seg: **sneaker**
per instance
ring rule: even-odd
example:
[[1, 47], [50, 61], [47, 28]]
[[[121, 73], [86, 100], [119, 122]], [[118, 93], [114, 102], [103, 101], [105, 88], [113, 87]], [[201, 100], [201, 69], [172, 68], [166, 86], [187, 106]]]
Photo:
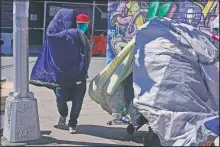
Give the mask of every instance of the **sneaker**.
[[70, 134], [75, 134], [76, 132], [76, 127], [69, 127], [69, 130]]
[[58, 123], [58, 126], [65, 126], [66, 124], [66, 117], [63, 117], [61, 115]]

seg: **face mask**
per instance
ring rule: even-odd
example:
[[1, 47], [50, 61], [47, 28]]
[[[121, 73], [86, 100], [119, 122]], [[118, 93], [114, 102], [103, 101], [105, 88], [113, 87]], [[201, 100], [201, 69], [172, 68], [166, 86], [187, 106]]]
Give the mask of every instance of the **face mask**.
[[81, 31], [86, 32], [88, 29], [88, 24], [80, 23], [78, 25], [78, 29], [83, 30]]

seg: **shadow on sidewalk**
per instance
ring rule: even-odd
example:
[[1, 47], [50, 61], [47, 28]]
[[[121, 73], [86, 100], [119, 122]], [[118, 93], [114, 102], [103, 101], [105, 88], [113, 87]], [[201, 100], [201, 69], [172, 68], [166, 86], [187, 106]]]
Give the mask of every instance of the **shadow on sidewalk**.
[[79, 125], [78, 128], [78, 133], [81, 134], [89, 135], [102, 138], [114, 140], [123, 141], [131, 141], [137, 143], [143, 143], [143, 137], [146, 132], [140, 131], [136, 132], [132, 135], [129, 135], [127, 132], [126, 128], [116, 127], [109, 127], [93, 125]]
[[40, 140], [38, 141], [32, 142], [28, 142], [27, 145], [51, 145], [49, 144], [54, 145], [71, 145], [86, 146], [118, 146], [117, 144], [113, 144], [97, 143], [86, 142], [78, 141], [73, 141], [63, 140], [59, 140], [49, 136], [42, 136]]
[[[143, 143], [143, 137], [146, 132], [141, 131], [135, 132], [135, 134], [134, 135], [130, 135], [128, 134], [126, 129], [125, 128], [117, 127], [109, 127], [93, 125], [79, 125], [78, 127], [77, 125], [77, 130], [78, 134], [82, 134], [87, 135], [98, 137], [112, 140], [125, 141], [131, 141], [137, 143]], [[55, 128], [64, 130], [68, 130], [68, 127], [60, 127], [56, 125], [54, 125]]]
[[78, 141], [73, 141], [63, 140], [59, 140], [50, 136], [49, 136], [51, 132], [52, 131], [41, 131], [42, 136], [40, 140], [36, 141], [31, 141], [26, 144], [27, 145], [51, 145], [49, 144], [53, 145], [52, 144], [56, 145], [54, 144], [59, 145], [64, 145], [64, 144], [68, 145], [72, 144], [73, 145], [88, 146], [118, 146], [114, 144], [97, 143], [86, 142]]
[[51, 131], [41, 131], [41, 135], [42, 135], [40, 139], [36, 141], [32, 141], [16, 143], [10, 143], [4, 138], [3, 140], [1, 137], [1, 145], [4, 146], [21, 146], [32, 145], [30, 146], [39, 145], [62, 145], [60, 146], [65, 145], [70, 145], [87, 146], [117, 146], [116, 144], [112, 144], [98, 143], [85, 142], [79, 141], [74, 141], [62, 140], [58, 140], [48, 135], [52, 134], [51, 133]]

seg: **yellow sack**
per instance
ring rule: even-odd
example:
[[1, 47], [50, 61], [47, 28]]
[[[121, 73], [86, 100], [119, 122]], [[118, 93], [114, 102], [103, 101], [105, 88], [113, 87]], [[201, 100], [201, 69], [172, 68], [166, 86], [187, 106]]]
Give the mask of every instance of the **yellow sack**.
[[[119, 111], [124, 111], [124, 102], [123, 87], [122, 83], [127, 76], [132, 72], [132, 67], [133, 53], [133, 49], [135, 41], [135, 36], [126, 46], [102, 71], [90, 82], [89, 89], [89, 95], [93, 101], [94, 100], [97, 103], [101, 105], [102, 108], [110, 114], [115, 113], [122, 113]], [[114, 98], [115, 100], [112, 99]]]

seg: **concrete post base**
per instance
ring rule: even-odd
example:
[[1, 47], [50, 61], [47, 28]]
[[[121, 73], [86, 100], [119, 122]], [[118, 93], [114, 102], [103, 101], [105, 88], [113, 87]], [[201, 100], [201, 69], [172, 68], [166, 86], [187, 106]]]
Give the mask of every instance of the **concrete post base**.
[[33, 93], [29, 92], [27, 98], [20, 98], [20, 94], [11, 92], [6, 100], [5, 110], [4, 125], [3, 135], [8, 141], [13, 143], [18, 142], [22, 142], [41, 139], [39, 138], [41, 137], [39, 123], [38, 110], [37, 101], [34, 97]]

